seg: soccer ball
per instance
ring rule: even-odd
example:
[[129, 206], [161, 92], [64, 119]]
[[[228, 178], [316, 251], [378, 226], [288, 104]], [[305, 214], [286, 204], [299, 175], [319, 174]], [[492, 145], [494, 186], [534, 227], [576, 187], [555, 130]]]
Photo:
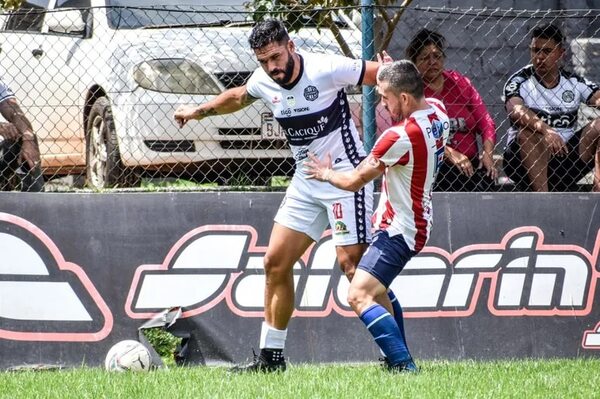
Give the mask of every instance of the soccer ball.
[[111, 347], [107, 354], [105, 361], [105, 368], [109, 371], [148, 371], [152, 363], [149, 350], [140, 342], [133, 340], [123, 340]]

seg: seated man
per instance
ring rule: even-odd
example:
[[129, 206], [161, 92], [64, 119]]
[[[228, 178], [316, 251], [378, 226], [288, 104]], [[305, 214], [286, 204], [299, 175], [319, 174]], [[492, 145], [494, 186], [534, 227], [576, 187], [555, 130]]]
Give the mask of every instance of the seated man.
[[579, 130], [575, 131], [578, 110], [581, 102], [594, 107], [600, 107], [600, 91], [596, 84], [563, 70], [560, 64], [565, 52], [563, 43], [564, 37], [559, 28], [550, 24], [541, 24], [532, 29], [530, 49], [531, 63], [512, 75], [504, 87], [505, 104], [511, 124], [508, 134], [508, 142], [504, 157], [504, 168], [506, 173], [517, 185], [521, 189], [535, 191], [572, 191], [579, 180], [595, 167], [593, 190], [600, 191], [600, 120], [596, 119]]
[[22, 111], [12, 91], [4, 82], [0, 79], [0, 113], [7, 122], [0, 123], [0, 134], [1, 138], [0, 147], [0, 190], [11, 190], [17, 188], [20, 183], [20, 191], [41, 192], [45, 188], [40, 163], [40, 154], [36, 137], [33, 132], [31, 124]]

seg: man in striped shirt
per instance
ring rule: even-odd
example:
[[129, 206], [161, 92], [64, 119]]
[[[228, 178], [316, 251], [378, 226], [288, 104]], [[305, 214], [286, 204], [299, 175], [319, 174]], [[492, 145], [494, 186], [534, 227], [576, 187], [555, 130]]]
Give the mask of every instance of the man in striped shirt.
[[382, 192], [377, 210], [373, 218], [377, 229], [372, 242], [360, 261], [349, 290], [348, 301], [370, 332], [386, 357], [386, 364], [391, 371], [417, 371], [405, 341], [401, 306], [397, 300], [392, 300], [394, 316], [373, 299], [387, 292], [392, 281], [402, 270], [407, 262], [423, 248], [430, 234], [432, 222], [431, 192], [438, 168], [443, 159], [444, 148], [449, 132], [449, 121], [442, 103], [438, 100], [425, 98], [422, 78], [415, 66], [410, 61], [402, 60], [382, 67], [377, 76], [378, 91], [385, 107], [394, 119], [402, 121], [385, 131], [377, 141], [370, 154], [352, 171], [344, 172], [331, 170], [331, 157], [321, 160], [311, 153], [309, 161], [305, 162], [305, 168], [309, 178], [325, 181], [338, 188], [355, 192], [383, 174]]

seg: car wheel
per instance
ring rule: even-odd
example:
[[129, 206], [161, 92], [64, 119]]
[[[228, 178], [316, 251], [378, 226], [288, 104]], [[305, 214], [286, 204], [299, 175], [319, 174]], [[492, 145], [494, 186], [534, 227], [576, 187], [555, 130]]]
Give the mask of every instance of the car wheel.
[[133, 170], [125, 168], [121, 160], [112, 112], [109, 101], [106, 97], [99, 97], [92, 106], [88, 120], [86, 132], [86, 161], [87, 185], [93, 188], [100, 189], [114, 187], [130, 187], [139, 185], [139, 178], [137, 178]]

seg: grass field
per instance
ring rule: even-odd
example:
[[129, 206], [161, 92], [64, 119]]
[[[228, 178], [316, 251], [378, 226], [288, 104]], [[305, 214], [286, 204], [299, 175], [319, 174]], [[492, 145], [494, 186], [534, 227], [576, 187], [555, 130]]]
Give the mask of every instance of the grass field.
[[421, 372], [417, 375], [393, 374], [385, 372], [376, 364], [354, 365], [292, 365], [287, 372], [279, 374], [230, 375], [225, 368], [211, 367], [174, 368], [146, 373], [109, 373], [99, 369], [83, 369], [54, 371], [0, 372], [0, 398], [236, 398], [401, 398], [595, 398], [600, 397], [600, 359], [580, 359], [576, 360], [477, 362], [420, 362]]

